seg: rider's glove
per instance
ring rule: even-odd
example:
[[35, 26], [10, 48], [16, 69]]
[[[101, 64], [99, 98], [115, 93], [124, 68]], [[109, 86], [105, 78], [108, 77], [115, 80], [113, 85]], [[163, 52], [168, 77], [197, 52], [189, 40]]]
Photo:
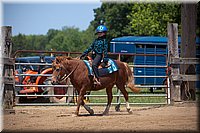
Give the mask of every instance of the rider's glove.
[[88, 54], [84, 53], [80, 56], [80, 60], [81, 59], [87, 55]]

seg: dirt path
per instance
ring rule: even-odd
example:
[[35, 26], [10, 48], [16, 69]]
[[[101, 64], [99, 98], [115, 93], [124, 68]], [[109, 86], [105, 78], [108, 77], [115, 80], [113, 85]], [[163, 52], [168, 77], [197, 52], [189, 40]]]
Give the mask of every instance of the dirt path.
[[68, 107], [60, 106], [46, 107], [42, 106], [38, 107], [15, 107], [16, 113], [14, 114], [4, 114], [4, 131], [10, 131], [21, 132], [23, 131], [40, 132], [44, 131], [49, 132], [72, 132], [81, 131], [85, 132], [92, 131], [90, 132], [100, 131], [113, 131], [126, 131], [130, 132], [141, 131], [147, 131], [151, 132], [158, 131], [199, 131], [199, 127], [198, 112], [199, 105], [196, 103], [180, 103], [173, 106], [169, 105], [158, 107], [142, 107], [132, 106], [133, 114], [129, 115], [123, 105], [120, 112], [115, 112], [114, 106], [111, 107], [109, 116], [100, 116], [104, 109], [104, 107], [98, 106], [92, 106], [95, 112], [95, 116], [89, 116], [82, 106], [80, 111], [81, 117], [73, 117], [72, 114], [75, 110], [76, 106]]

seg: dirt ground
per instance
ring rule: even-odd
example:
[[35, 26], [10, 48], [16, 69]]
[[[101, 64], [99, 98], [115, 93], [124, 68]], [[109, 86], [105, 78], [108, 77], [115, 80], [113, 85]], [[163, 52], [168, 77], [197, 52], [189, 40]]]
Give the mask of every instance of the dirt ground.
[[79, 118], [72, 115], [75, 110], [76, 106], [43, 106], [15, 107], [15, 114], [4, 114], [4, 118], [3, 131], [20, 132], [26, 131], [35, 132], [97, 132], [123, 132], [121, 131], [130, 132], [154, 132], [159, 131], [170, 132], [168, 131], [177, 132], [186, 132], [190, 131], [194, 132], [198, 132], [200, 123], [199, 122], [199, 104], [193, 102], [189, 102], [185, 103], [179, 103], [174, 105], [154, 106], [145, 106], [141, 107], [137, 106], [131, 106], [133, 110], [133, 114], [127, 114], [125, 106], [121, 106], [121, 111], [116, 113], [114, 105], [111, 107], [110, 112], [108, 116], [100, 116], [105, 107], [101, 106], [91, 106], [95, 112], [95, 116], [90, 116], [81, 106]]

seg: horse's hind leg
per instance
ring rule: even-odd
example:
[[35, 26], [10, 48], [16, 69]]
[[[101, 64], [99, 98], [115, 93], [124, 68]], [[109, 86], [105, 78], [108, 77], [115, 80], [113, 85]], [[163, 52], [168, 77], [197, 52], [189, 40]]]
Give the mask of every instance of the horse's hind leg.
[[109, 111], [113, 97], [112, 93], [112, 89], [113, 85], [111, 86], [110, 86], [106, 88], [107, 98], [108, 100], [107, 105], [103, 113], [103, 115], [108, 115], [109, 113]]
[[132, 112], [132, 110], [129, 104], [128, 99], [128, 93], [125, 88], [125, 85], [121, 84], [116, 84], [117, 88], [121, 91], [124, 96], [126, 102], [126, 106], [127, 112], [131, 114]]

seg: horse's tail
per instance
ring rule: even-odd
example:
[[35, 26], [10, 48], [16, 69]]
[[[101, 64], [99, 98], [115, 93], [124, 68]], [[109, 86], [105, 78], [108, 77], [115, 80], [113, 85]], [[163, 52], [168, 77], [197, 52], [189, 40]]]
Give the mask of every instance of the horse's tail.
[[139, 93], [140, 91], [140, 89], [135, 87], [134, 82], [133, 84], [134, 78], [132, 72], [130, 68], [127, 63], [124, 63], [126, 69], [127, 79], [127, 83], [126, 81], [127, 87], [128, 87], [135, 93]]

